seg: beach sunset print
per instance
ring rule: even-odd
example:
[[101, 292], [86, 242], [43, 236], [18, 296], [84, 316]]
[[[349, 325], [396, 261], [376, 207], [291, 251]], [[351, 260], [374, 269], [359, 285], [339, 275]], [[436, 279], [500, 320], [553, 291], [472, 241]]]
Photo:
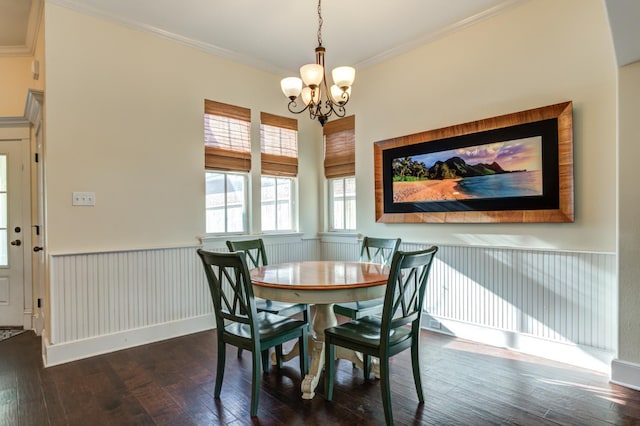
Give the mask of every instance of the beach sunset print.
[[396, 158], [392, 159], [393, 183], [393, 203], [435, 201], [446, 201], [472, 199], [538, 196], [543, 195], [542, 176], [542, 137], [536, 136], [527, 138], [473, 146], [463, 148]]

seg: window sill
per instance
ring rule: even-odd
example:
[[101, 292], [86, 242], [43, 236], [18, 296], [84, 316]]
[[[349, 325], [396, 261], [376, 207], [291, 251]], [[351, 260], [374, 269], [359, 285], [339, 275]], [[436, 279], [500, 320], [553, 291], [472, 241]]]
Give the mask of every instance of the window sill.
[[346, 241], [344, 240], [361, 242], [364, 237], [364, 235], [360, 233], [355, 232], [333, 231], [328, 231], [326, 232], [322, 232], [318, 233], [319, 238], [323, 241]]
[[278, 239], [297, 238], [301, 238], [304, 234], [300, 232], [286, 232], [282, 233], [271, 233], [249, 234], [214, 234], [198, 237], [202, 244], [210, 243], [223, 242], [231, 239], [239, 241], [256, 239], [260, 238], [265, 239]]

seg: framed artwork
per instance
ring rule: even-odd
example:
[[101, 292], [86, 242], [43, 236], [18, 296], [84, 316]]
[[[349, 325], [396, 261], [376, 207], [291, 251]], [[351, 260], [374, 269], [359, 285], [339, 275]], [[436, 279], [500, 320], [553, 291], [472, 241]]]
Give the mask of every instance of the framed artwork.
[[376, 221], [388, 223], [408, 222], [455, 223], [507, 222], [516, 223], [539, 222], [573, 222], [573, 153], [572, 102], [553, 105], [377, 142], [374, 147]]

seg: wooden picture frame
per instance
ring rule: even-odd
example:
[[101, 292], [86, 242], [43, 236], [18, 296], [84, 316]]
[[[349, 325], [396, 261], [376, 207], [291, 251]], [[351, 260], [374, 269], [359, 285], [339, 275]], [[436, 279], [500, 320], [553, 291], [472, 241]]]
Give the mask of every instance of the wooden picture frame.
[[432, 223], [503, 223], [574, 222], [572, 101], [557, 104], [391, 139], [374, 142], [376, 222], [387, 223], [417, 222]]

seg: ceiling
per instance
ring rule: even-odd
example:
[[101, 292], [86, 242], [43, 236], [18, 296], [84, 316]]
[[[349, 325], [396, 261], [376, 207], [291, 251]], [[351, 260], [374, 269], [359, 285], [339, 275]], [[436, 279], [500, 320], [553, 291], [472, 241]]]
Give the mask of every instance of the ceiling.
[[[146, 31], [243, 63], [279, 74], [296, 73], [301, 64], [315, 62], [314, 49], [317, 44], [318, 17], [317, 0], [48, 0], [53, 3], [128, 26]], [[524, 0], [401, 0], [397, 1], [363, 0], [324, 0], [322, 7], [323, 24], [322, 31], [323, 46], [327, 49], [326, 64], [329, 69], [339, 65], [351, 65], [357, 68], [364, 68], [409, 50], [450, 32], [513, 7]], [[0, 0], [0, 56], [31, 55], [37, 33], [43, 0]], [[640, 26], [635, 24], [640, 20], [640, 0], [605, 0], [612, 27], [612, 33], [620, 66], [640, 59]]]

